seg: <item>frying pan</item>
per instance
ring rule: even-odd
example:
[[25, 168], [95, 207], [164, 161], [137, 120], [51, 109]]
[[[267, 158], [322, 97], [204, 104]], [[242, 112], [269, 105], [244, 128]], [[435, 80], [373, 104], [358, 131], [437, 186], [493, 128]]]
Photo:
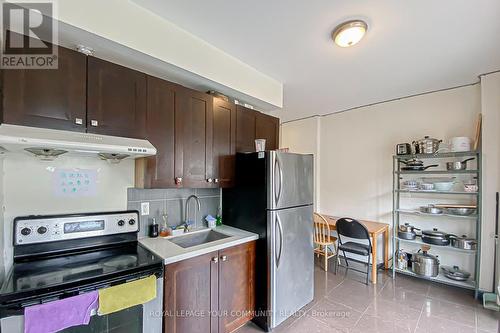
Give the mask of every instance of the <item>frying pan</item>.
[[413, 159], [415, 160], [406, 161], [400, 160], [399, 162], [404, 164], [406, 165], [401, 168], [401, 170], [406, 171], [423, 171], [429, 168], [433, 167], [437, 167], [440, 165], [436, 164], [427, 166], [424, 166], [422, 161], [421, 160]]

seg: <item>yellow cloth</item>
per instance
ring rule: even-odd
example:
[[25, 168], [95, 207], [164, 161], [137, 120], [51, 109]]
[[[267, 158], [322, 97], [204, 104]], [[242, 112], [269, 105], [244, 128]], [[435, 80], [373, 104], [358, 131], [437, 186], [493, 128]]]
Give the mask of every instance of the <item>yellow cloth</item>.
[[154, 275], [138, 280], [99, 290], [99, 304], [98, 315], [104, 315], [116, 312], [130, 307], [148, 302], [156, 297], [156, 278]]

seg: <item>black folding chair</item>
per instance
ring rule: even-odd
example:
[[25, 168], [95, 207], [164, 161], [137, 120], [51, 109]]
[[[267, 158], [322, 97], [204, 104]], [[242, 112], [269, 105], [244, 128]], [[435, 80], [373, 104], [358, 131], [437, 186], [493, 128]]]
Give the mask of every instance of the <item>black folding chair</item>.
[[[370, 259], [372, 251], [372, 246], [368, 231], [365, 226], [355, 219], [347, 218], [342, 218], [336, 221], [336, 230], [338, 234], [338, 243], [339, 241], [338, 252], [342, 251], [344, 260], [346, 264], [345, 266], [340, 265], [340, 261], [337, 262], [335, 273], [338, 271], [338, 266], [344, 267], [348, 270], [351, 269], [358, 272], [366, 273], [366, 285], [369, 281], [370, 263]], [[346, 252], [368, 257], [367, 264], [367, 272], [353, 268], [350, 268]], [[355, 239], [368, 240], [368, 244], [359, 243], [351, 241], [344, 243], [341, 236]]]

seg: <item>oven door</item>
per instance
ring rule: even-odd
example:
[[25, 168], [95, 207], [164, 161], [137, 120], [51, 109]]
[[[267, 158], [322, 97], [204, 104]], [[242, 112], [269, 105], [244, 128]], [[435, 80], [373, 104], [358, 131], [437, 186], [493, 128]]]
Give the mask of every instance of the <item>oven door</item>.
[[[131, 307], [108, 315], [100, 316], [93, 313], [89, 325], [74, 326], [58, 332], [62, 333], [119, 333], [123, 332], [132, 333], [162, 333], [162, 327], [163, 291], [163, 278], [157, 278], [157, 297], [149, 302], [144, 304]], [[0, 333], [24, 333], [24, 315], [16, 315], [0, 319]]]

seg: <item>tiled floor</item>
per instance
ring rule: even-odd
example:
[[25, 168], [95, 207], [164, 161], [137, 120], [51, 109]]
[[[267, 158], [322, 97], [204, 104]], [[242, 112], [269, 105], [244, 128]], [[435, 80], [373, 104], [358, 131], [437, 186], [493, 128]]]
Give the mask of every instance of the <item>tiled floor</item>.
[[[272, 332], [282, 333], [315, 333], [340, 332], [359, 333], [380, 332], [389, 333], [393, 332], [438, 333], [475, 333], [500, 332], [500, 313], [483, 309], [470, 292], [400, 275], [394, 280], [385, 272], [379, 272], [379, 282], [376, 286], [363, 284], [363, 275], [351, 271], [346, 275], [344, 269], [336, 275], [332, 272], [325, 273], [317, 264], [315, 268], [315, 298], [300, 314], [287, 320]], [[237, 333], [256, 333], [262, 331], [251, 322], [237, 331]]]

